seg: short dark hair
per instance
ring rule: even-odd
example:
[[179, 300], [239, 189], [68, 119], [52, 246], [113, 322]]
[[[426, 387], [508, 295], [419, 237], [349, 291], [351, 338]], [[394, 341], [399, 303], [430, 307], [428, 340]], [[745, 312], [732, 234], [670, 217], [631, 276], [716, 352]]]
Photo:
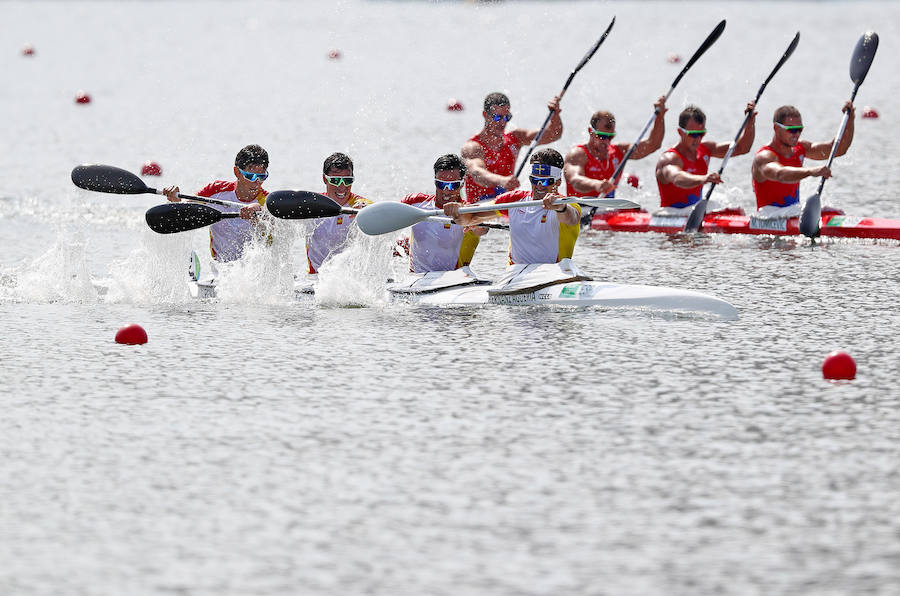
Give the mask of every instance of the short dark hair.
[[352, 175], [353, 171], [353, 162], [349, 156], [340, 152], [335, 152], [326, 158], [323, 165], [323, 174], [328, 174], [331, 170], [349, 169]]
[[455, 154], [446, 154], [441, 156], [435, 161], [433, 166], [435, 175], [440, 171], [455, 170], [459, 171], [461, 177], [465, 176], [467, 169], [461, 158]]
[[783, 124], [786, 119], [790, 117], [801, 117], [800, 111], [795, 107], [791, 105], [785, 105], [778, 108], [775, 112], [773, 118], [773, 122], [775, 122]]
[[595, 129], [597, 129], [600, 122], [604, 120], [608, 121], [615, 128], [616, 121], [614, 115], [610, 112], [605, 110], [601, 110], [594, 113], [591, 118], [590, 122], [590, 126]]
[[483, 108], [485, 112], [490, 112], [491, 108], [495, 106], [510, 106], [509, 98], [505, 94], [498, 92], [494, 92], [487, 95], [484, 101]]
[[698, 107], [694, 105], [689, 105], [679, 114], [678, 125], [683, 128], [687, 124], [689, 120], [693, 119], [694, 120], [702, 125], [705, 125], [706, 117], [705, 113]]
[[535, 152], [530, 159], [530, 164], [541, 164], [553, 166], [560, 168], [564, 168], [564, 160], [562, 155], [554, 149], [550, 148], [545, 148]]
[[268, 153], [259, 145], [253, 143], [242, 148], [237, 154], [235, 158], [235, 166], [240, 169], [244, 170], [251, 165], [260, 165], [267, 169], [269, 165], [269, 160]]

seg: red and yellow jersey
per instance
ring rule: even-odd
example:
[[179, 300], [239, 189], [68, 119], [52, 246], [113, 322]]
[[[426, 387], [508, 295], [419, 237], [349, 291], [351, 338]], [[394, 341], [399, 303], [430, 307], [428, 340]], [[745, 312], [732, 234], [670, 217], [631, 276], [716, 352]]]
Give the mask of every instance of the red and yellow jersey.
[[[307, 239], [306, 246], [308, 266], [307, 271], [311, 274], [317, 273], [322, 264], [327, 257], [343, 250], [346, 244], [351, 225], [355, 220], [355, 214], [340, 214], [335, 216], [315, 220], [315, 228]], [[360, 208], [373, 202], [351, 191], [346, 204], [352, 208]]]
[[[445, 271], [454, 270], [470, 264], [480, 239], [476, 234], [466, 231], [463, 227], [446, 222], [432, 221], [425, 220], [412, 226], [409, 246], [410, 270], [415, 273], [425, 273], [433, 271]], [[436, 195], [421, 193], [407, 195], [401, 202], [424, 209], [435, 209]]]
[[[222, 262], [232, 261], [241, 257], [245, 243], [252, 237], [252, 221], [239, 218], [227, 218], [215, 223], [209, 227], [211, 256], [216, 260]], [[233, 202], [238, 202], [250, 205], [257, 202], [261, 205], [265, 204], [267, 191], [261, 189], [258, 195], [253, 199], [246, 201], [240, 200], [235, 193], [236, 182], [219, 180], [209, 184], [197, 192], [197, 196]], [[223, 212], [235, 212], [241, 209], [235, 206], [210, 204], [209, 206]]]
[[[767, 206], [786, 207], [790, 205], [799, 203], [799, 182], [789, 183], [784, 183], [772, 180], [767, 180], [761, 183], [753, 180], [752, 184], [756, 199], [758, 209]], [[757, 153], [768, 150], [775, 154], [779, 163], [784, 166], [795, 167], [802, 167], [806, 153], [805, 147], [799, 143], [793, 147], [792, 154], [788, 157], [784, 157], [768, 145], [759, 149]]]
[[[661, 184], [657, 180], [662, 207], [684, 208], [697, 203], [702, 197], [703, 184], [688, 188], [677, 187], [674, 183]], [[665, 152], [673, 152], [680, 156], [683, 164], [683, 171], [693, 174], [702, 175], [707, 175], [710, 158], [710, 150], [704, 145], [700, 143], [695, 160], [690, 160], [673, 146]]]
[[[608, 148], [607, 160], [602, 161], [593, 156], [586, 145], [579, 145], [575, 148], [582, 150], [586, 157], [586, 163], [584, 167], [584, 174], [586, 177], [598, 180], [610, 179], [617, 168], [624, 158], [624, 154], [620, 148], [616, 145], [610, 144]], [[571, 186], [567, 179], [566, 188], [566, 195], [572, 197], [582, 197], [587, 196], [596, 197], [596, 193], [583, 193], [576, 190]], [[616, 195], [614, 190], [604, 196], [612, 198]]]
[[[495, 151], [484, 145], [477, 134], [470, 139], [482, 146], [484, 153], [484, 162], [487, 169], [492, 173], [504, 176], [509, 176], [513, 175], [520, 145], [518, 138], [506, 132], [503, 136], [503, 145]], [[473, 203], [492, 198], [504, 192], [503, 187], [487, 187], [477, 184], [468, 173], [465, 178], [466, 202]]]
[[[555, 263], [564, 258], [571, 258], [580, 230], [579, 223], [568, 225], [560, 223], [556, 211], [545, 209], [540, 205], [529, 207], [518, 207], [511, 209], [502, 209], [503, 204], [533, 199], [532, 192], [524, 190], [514, 190], [502, 194], [495, 199], [499, 214], [508, 213], [510, 229], [509, 264], [532, 264]], [[580, 219], [581, 209], [579, 205], [571, 204], [578, 212]]]

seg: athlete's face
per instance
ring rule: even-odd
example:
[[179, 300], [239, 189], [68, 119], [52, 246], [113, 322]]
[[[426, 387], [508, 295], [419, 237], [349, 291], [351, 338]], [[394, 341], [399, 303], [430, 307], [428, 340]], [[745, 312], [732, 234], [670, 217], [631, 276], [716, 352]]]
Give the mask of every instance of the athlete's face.
[[501, 106], [495, 105], [491, 107], [489, 111], [483, 113], [485, 120], [485, 125], [487, 129], [502, 132], [505, 128], [507, 123], [512, 117], [510, 106], [506, 105]]
[[691, 117], [683, 127], [680, 126], [678, 131], [681, 141], [681, 145], [691, 152], [696, 153], [703, 139], [703, 135], [698, 131], [705, 131], [705, 123], [695, 120]]
[[[323, 174], [323, 180], [326, 186], [326, 195], [330, 198], [341, 204], [346, 204], [351, 192], [352, 180], [350, 184], [344, 184], [347, 178], [352, 178], [354, 173], [348, 168], [332, 168], [327, 174]], [[337, 180], [338, 184], [333, 184], [330, 179], [341, 178], [345, 180]]]
[[781, 126], [776, 123], [773, 124], [776, 140], [790, 147], [796, 146], [799, 142], [802, 129], [787, 130], [783, 127], [793, 127], [802, 126], [802, 117], [798, 116], [787, 116]]
[[[240, 194], [245, 194], [252, 197], [257, 195], [261, 189], [263, 184], [263, 180], [258, 178], [254, 181], [248, 180], [246, 176], [240, 172], [242, 170], [235, 166], [234, 171], [236, 179], [236, 185], [241, 192]], [[243, 170], [249, 174], [266, 174], [267, 168], [260, 164], [246, 166]]]
[[604, 154], [608, 152], [612, 139], [615, 134], [615, 122], [603, 117], [598, 123], [596, 128], [589, 125], [588, 132], [590, 136], [589, 145], [596, 153]]
[[[435, 203], [437, 208], [442, 208], [446, 202], [461, 202], [461, 193], [463, 182], [463, 176], [459, 170], [454, 169], [450, 170], [439, 170], [435, 175], [435, 189], [436, 199]], [[450, 183], [448, 187], [445, 183]]]

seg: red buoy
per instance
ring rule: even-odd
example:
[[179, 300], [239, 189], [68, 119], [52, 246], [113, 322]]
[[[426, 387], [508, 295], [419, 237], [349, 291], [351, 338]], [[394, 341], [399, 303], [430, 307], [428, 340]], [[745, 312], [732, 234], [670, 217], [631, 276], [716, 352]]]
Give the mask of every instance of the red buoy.
[[91, 98], [89, 94], [82, 90], [79, 90], [75, 98], [76, 103], [81, 104], [88, 104], [91, 102]]
[[629, 173], [626, 179], [627, 184], [635, 188], [638, 188], [640, 183], [639, 177], [637, 175]]
[[157, 163], [153, 161], [147, 160], [143, 165], [141, 169], [141, 175], [146, 176], [160, 176], [162, 172], [161, 166]]
[[878, 112], [873, 108], [869, 106], [865, 106], [862, 113], [863, 118], [871, 119], [875, 119], [879, 118]]
[[25, 56], [33, 56], [35, 53], [34, 47], [30, 44], [26, 44], [23, 48], [21, 53]]
[[681, 56], [675, 53], [670, 53], [667, 57], [667, 61], [672, 64], [676, 64], [681, 62]]
[[464, 111], [464, 106], [460, 101], [451, 98], [448, 102], [447, 107], [446, 106], [447, 111]]
[[130, 324], [119, 329], [115, 336], [116, 343], [131, 345], [139, 345], [147, 343], [148, 339], [148, 336], [146, 332], [140, 325], [134, 324]]
[[332, 60], [337, 60], [341, 58], [342, 58], [342, 54], [340, 50], [336, 49], [333, 49], [328, 52], [328, 58]]
[[850, 380], [855, 378], [857, 368], [854, 360], [848, 353], [841, 351], [833, 351], [827, 355], [822, 365], [822, 371], [825, 379], [834, 380]]

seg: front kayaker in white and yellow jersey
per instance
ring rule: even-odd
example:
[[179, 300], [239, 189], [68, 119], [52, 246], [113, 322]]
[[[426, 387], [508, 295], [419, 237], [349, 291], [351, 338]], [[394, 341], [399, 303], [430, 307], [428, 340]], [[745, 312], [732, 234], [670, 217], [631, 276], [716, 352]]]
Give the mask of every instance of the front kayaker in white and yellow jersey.
[[[703, 184], [708, 183], [719, 184], [723, 181], [717, 172], [708, 173], [710, 157], [723, 158], [731, 145], [727, 142], [703, 141], [706, 132], [706, 116], [698, 106], [690, 105], [680, 113], [678, 123], [679, 143], [662, 154], [656, 166], [656, 175], [661, 203], [661, 208], [656, 215], [673, 216], [688, 216], [693, 210], [693, 206], [702, 199]], [[752, 114], [735, 147], [732, 156], [738, 156], [749, 152], [755, 136], [755, 103], [749, 102], [744, 112]], [[722, 206], [711, 200], [707, 211], [721, 210]]]
[[[799, 184], [803, 178], [823, 176], [827, 178], [832, 175], [828, 166], [804, 167], [804, 159], [826, 160], [830, 155], [834, 140], [815, 143], [799, 139], [803, 129], [802, 115], [794, 106], [786, 105], [778, 108], [773, 115], [774, 134], [771, 142], [758, 150], [751, 167], [753, 187], [757, 203], [757, 215], [763, 218], [785, 218], [799, 216], [801, 212]], [[854, 121], [855, 111], [852, 103], [847, 101], [842, 110], [849, 113], [847, 127], [834, 156], [841, 156], [849, 149], [854, 135]]]
[[[257, 216], [265, 203], [267, 192], [262, 189], [262, 184], [268, 176], [269, 156], [260, 145], [250, 144], [241, 149], [236, 156], [233, 169], [235, 181], [218, 180], [209, 184], [195, 194], [199, 196], [234, 202], [247, 203], [245, 207], [236, 207], [211, 204], [209, 206], [223, 212], [240, 211], [240, 218], [223, 219], [209, 226], [211, 255], [217, 262], [227, 262], [239, 259], [242, 255], [245, 244], [251, 240], [256, 229]], [[169, 201], [177, 202], [181, 200], [177, 195], [180, 191], [178, 186], [171, 186], [164, 189], [163, 193]]]
[[[444, 212], [461, 225], [470, 226], [489, 220], [508, 212], [510, 229], [509, 264], [533, 264], [556, 263], [565, 258], [571, 258], [579, 232], [581, 209], [577, 204], [553, 205], [554, 201], [559, 198], [558, 189], [562, 179], [563, 157], [557, 150], [547, 148], [534, 153], [530, 160], [531, 167], [529, 179], [532, 187], [532, 191], [516, 190], [504, 193], [493, 200], [499, 210], [493, 212], [460, 214], [461, 203], [449, 203], [444, 206]], [[504, 209], [503, 204], [536, 199], [543, 201], [542, 205]], [[614, 187], [608, 179], [601, 191], [606, 193]]]
[[[349, 231], [356, 217], [351, 214], [339, 214], [335, 216], [315, 220], [315, 228], [307, 239], [306, 245], [308, 264], [308, 273], [316, 274], [326, 258], [341, 251], [346, 247]], [[353, 163], [350, 157], [343, 153], [337, 152], [325, 159], [323, 166], [323, 179], [326, 189], [326, 195], [344, 208], [360, 209], [372, 203], [371, 201], [350, 191], [354, 180]]]
[[[415, 273], [425, 273], [435, 271], [451, 271], [470, 264], [481, 236], [488, 232], [486, 227], [467, 228], [447, 222], [425, 220], [412, 226], [409, 246], [410, 270]], [[446, 203], [460, 202], [466, 168], [462, 160], [458, 155], [446, 154], [436, 160], [433, 167], [435, 188], [434, 194], [419, 193], [407, 195], [401, 202], [423, 209], [442, 209]]]

